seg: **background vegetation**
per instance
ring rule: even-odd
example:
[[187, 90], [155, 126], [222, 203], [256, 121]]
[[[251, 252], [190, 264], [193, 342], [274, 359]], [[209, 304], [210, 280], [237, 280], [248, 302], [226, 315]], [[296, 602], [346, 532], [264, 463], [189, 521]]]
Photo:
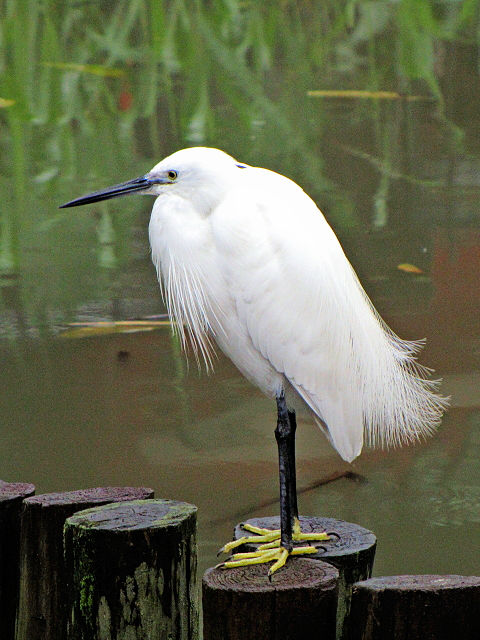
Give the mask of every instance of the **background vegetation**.
[[[45, 331], [58, 321], [75, 316], [86, 301], [115, 297], [115, 283], [132, 254], [132, 229], [146, 203], [134, 198], [115, 217], [107, 204], [92, 211], [58, 212], [58, 204], [84, 192], [137, 175], [177, 148], [197, 144], [222, 147], [244, 161], [277, 169], [301, 183], [320, 203], [341, 234], [360, 225], [362, 229], [398, 227], [444, 221], [442, 208], [428, 212], [428, 197], [448, 185], [448, 170], [434, 176], [417, 149], [428, 119], [430, 138], [427, 146], [439, 163], [468, 151], [469, 112], [459, 113], [458, 66], [478, 86], [479, 1], [473, 0], [328, 1], [324, 2], [269, 0], [261, 3], [245, 0], [103, 0], [99, 3], [79, 0], [0, 0], [0, 275], [3, 291], [3, 331], [12, 332], [12, 314], [23, 324]], [[315, 91], [358, 90], [368, 92], [358, 99], [346, 93], [339, 99]], [[427, 204], [419, 214], [415, 202], [420, 191]], [[392, 206], [403, 214], [391, 216]]]

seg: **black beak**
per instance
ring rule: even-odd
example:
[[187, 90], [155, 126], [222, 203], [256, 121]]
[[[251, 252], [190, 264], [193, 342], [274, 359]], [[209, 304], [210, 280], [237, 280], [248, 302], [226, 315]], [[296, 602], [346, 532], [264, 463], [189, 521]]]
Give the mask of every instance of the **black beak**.
[[62, 205], [58, 208], [63, 208], [79, 206], [131, 194], [131, 193], [144, 191], [156, 184], [161, 184], [169, 182], [158, 178], [150, 178], [146, 175], [144, 175], [129, 181], [103, 189], [81, 197], [77, 198]]

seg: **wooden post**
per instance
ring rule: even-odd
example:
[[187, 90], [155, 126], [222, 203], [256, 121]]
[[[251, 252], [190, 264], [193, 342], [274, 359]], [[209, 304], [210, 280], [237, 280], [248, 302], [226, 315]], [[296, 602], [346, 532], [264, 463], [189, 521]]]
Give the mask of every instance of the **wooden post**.
[[207, 570], [203, 578], [203, 624], [204, 640], [295, 640], [301, 638], [318, 638], [324, 640], [335, 640], [338, 575], [338, 571], [330, 565], [321, 561], [302, 558], [290, 558], [285, 566], [273, 575], [271, 582], [267, 576], [267, 565], [254, 565], [232, 569], [214, 568]]
[[65, 559], [69, 576], [70, 610], [67, 636], [68, 640], [97, 640], [127, 638], [138, 640], [196, 640], [198, 636], [198, 595], [196, 585], [196, 507], [190, 504], [168, 500], [147, 500], [120, 504], [113, 504], [80, 512], [68, 519], [65, 525]]
[[151, 488], [124, 488], [108, 487], [58, 493], [44, 494], [24, 499], [21, 522], [20, 557], [20, 581], [19, 602], [16, 629], [16, 640], [65, 640], [66, 618], [65, 600], [66, 596], [66, 586], [63, 552], [63, 530], [65, 519], [82, 509], [112, 502], [137, 500], [154, 496]]
[[[306, 533], [327, 531], [332, 534], [329, 542], [314, 543], [319, 547], [319, 552], [314, 555], [309, 555], [307, 559], [319, 559], [331, 564], [339, 570], [339, 581], [337, 623], [337, 638], [343, 638], [345, 620], [350, 608], [352, 585], [356, 582], [371, 577], [376, 547], [376, 537], [372, 532], [358, 525], [331, 518], [313, 517], [301, 517], [300, 518], [302, 532]], [[274, 517], [255, 518], [245, 521], [249, 524], [270, 529], [278, 529], [280, 525], [279, 516]], [[237, 524], [234, 533], [234, 539], [251, 535], [243, 529], [242, 524]], [[244, 545], [245, 550], [254, 550], [256, 545]]]
[[19, 577], [20, 516], [23, 499], [34, 494], [35, 485], [27, 483], [8, 483], [0, 480], [0, 639], [5, 640], [13, 640], [15, 628], [15, 617], [18, 599]]
[[480, 577], [451, 575], [404, 575], [375, 578], [357, 583], [353, 587], [351, 610], [348, 622], [347, 640], [423, 640], [427, 639], [444, 640], [478, 640], [480, 636]]

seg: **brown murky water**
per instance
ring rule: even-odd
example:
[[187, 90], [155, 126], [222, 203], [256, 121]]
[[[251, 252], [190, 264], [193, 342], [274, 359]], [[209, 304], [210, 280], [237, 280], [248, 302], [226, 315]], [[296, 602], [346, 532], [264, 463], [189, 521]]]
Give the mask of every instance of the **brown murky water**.
[[[180, 369], [168, 328], [153, 332], [78, 339], [56, 338], [49, 341], [34, 340], [2, 353], [3, 402], [0, 412], [2, 435], [1, 469], [3, 478], [36, 482], [39, 492], [102, 485], [141, 485], [155, 487], [157, 497], [171, 497], [195, 503], [199, 507], [200, 565], [203, 569], [215, 562], [216, 549], [230, 536], [232, 526], [243, 518], [276, 513], [277, 485], [276, 447], [273, 435], [275, 412], [273, 404], [247, 383], [227, 360], [220, 355], [214, 376], [200, 375], [193, 365], [188, 374]], [[410, 572], [475, 573], [480, 530], [478, 505], [480, 476], [477, 458], [480, 434], [479, 403], [480, 373], [445, 372], [444, 391], [453, 395], [453, 405], [436, 437], [421, 445], [388, 452], [366, 451], [351, 468], [365, 479], [362, 483], [343, 478], [322, 486], [307, 488], [349, 467], [334, 453], [316, 427], [305, 421], [300, 422], [298, 441], [298, 474], [301, 513], [335, 517], [353, 521], [372, 529], [379, 538], [376, 574]]]

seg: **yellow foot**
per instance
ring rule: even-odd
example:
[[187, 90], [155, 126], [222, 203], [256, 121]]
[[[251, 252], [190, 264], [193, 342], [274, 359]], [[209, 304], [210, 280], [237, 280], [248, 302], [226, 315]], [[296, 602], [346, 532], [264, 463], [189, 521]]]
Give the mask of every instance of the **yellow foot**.
[[276, 571], [285, 565], [287, 558], [291, 555], [313, 554], [317, 552], [317, 548], [312, 546], [294, 547], [290, 552], [283, 547], [277, 545], [275, 548], [263, 548], [270, 545], [262, 545], [254, 552], [236, 553], [231, 556], [229, 560], [216, 566], [227, 568], [232, 568], [264, 563], [273, 561], [274, 563], [270, 568], [268, 572], [269, 578]]
[[[245, 536], [234, 541], [227, 543], [218, 553], [229, 553], [234, 549], [246, 543], [260, 544], [256, 551], [233, 554], [230, 559], [218, 566], [231, 568], [274, 561], [268, 573], [269, 577], [280, 568], [284, 566], [289, 555], [315, 554], [319, 550], [314, 546], [298, 546], [289, 551], [280, 545], [281, 531], [261, 528], [246, 523], [242, 525], [245, 530], [256, 535], [252, 536]], [[304, 542], [329, 541], [329, 537], [325, 532], [317, 533], [302, 533], [299, 520], [295, 518], [292, 536], [293, 542]]]

